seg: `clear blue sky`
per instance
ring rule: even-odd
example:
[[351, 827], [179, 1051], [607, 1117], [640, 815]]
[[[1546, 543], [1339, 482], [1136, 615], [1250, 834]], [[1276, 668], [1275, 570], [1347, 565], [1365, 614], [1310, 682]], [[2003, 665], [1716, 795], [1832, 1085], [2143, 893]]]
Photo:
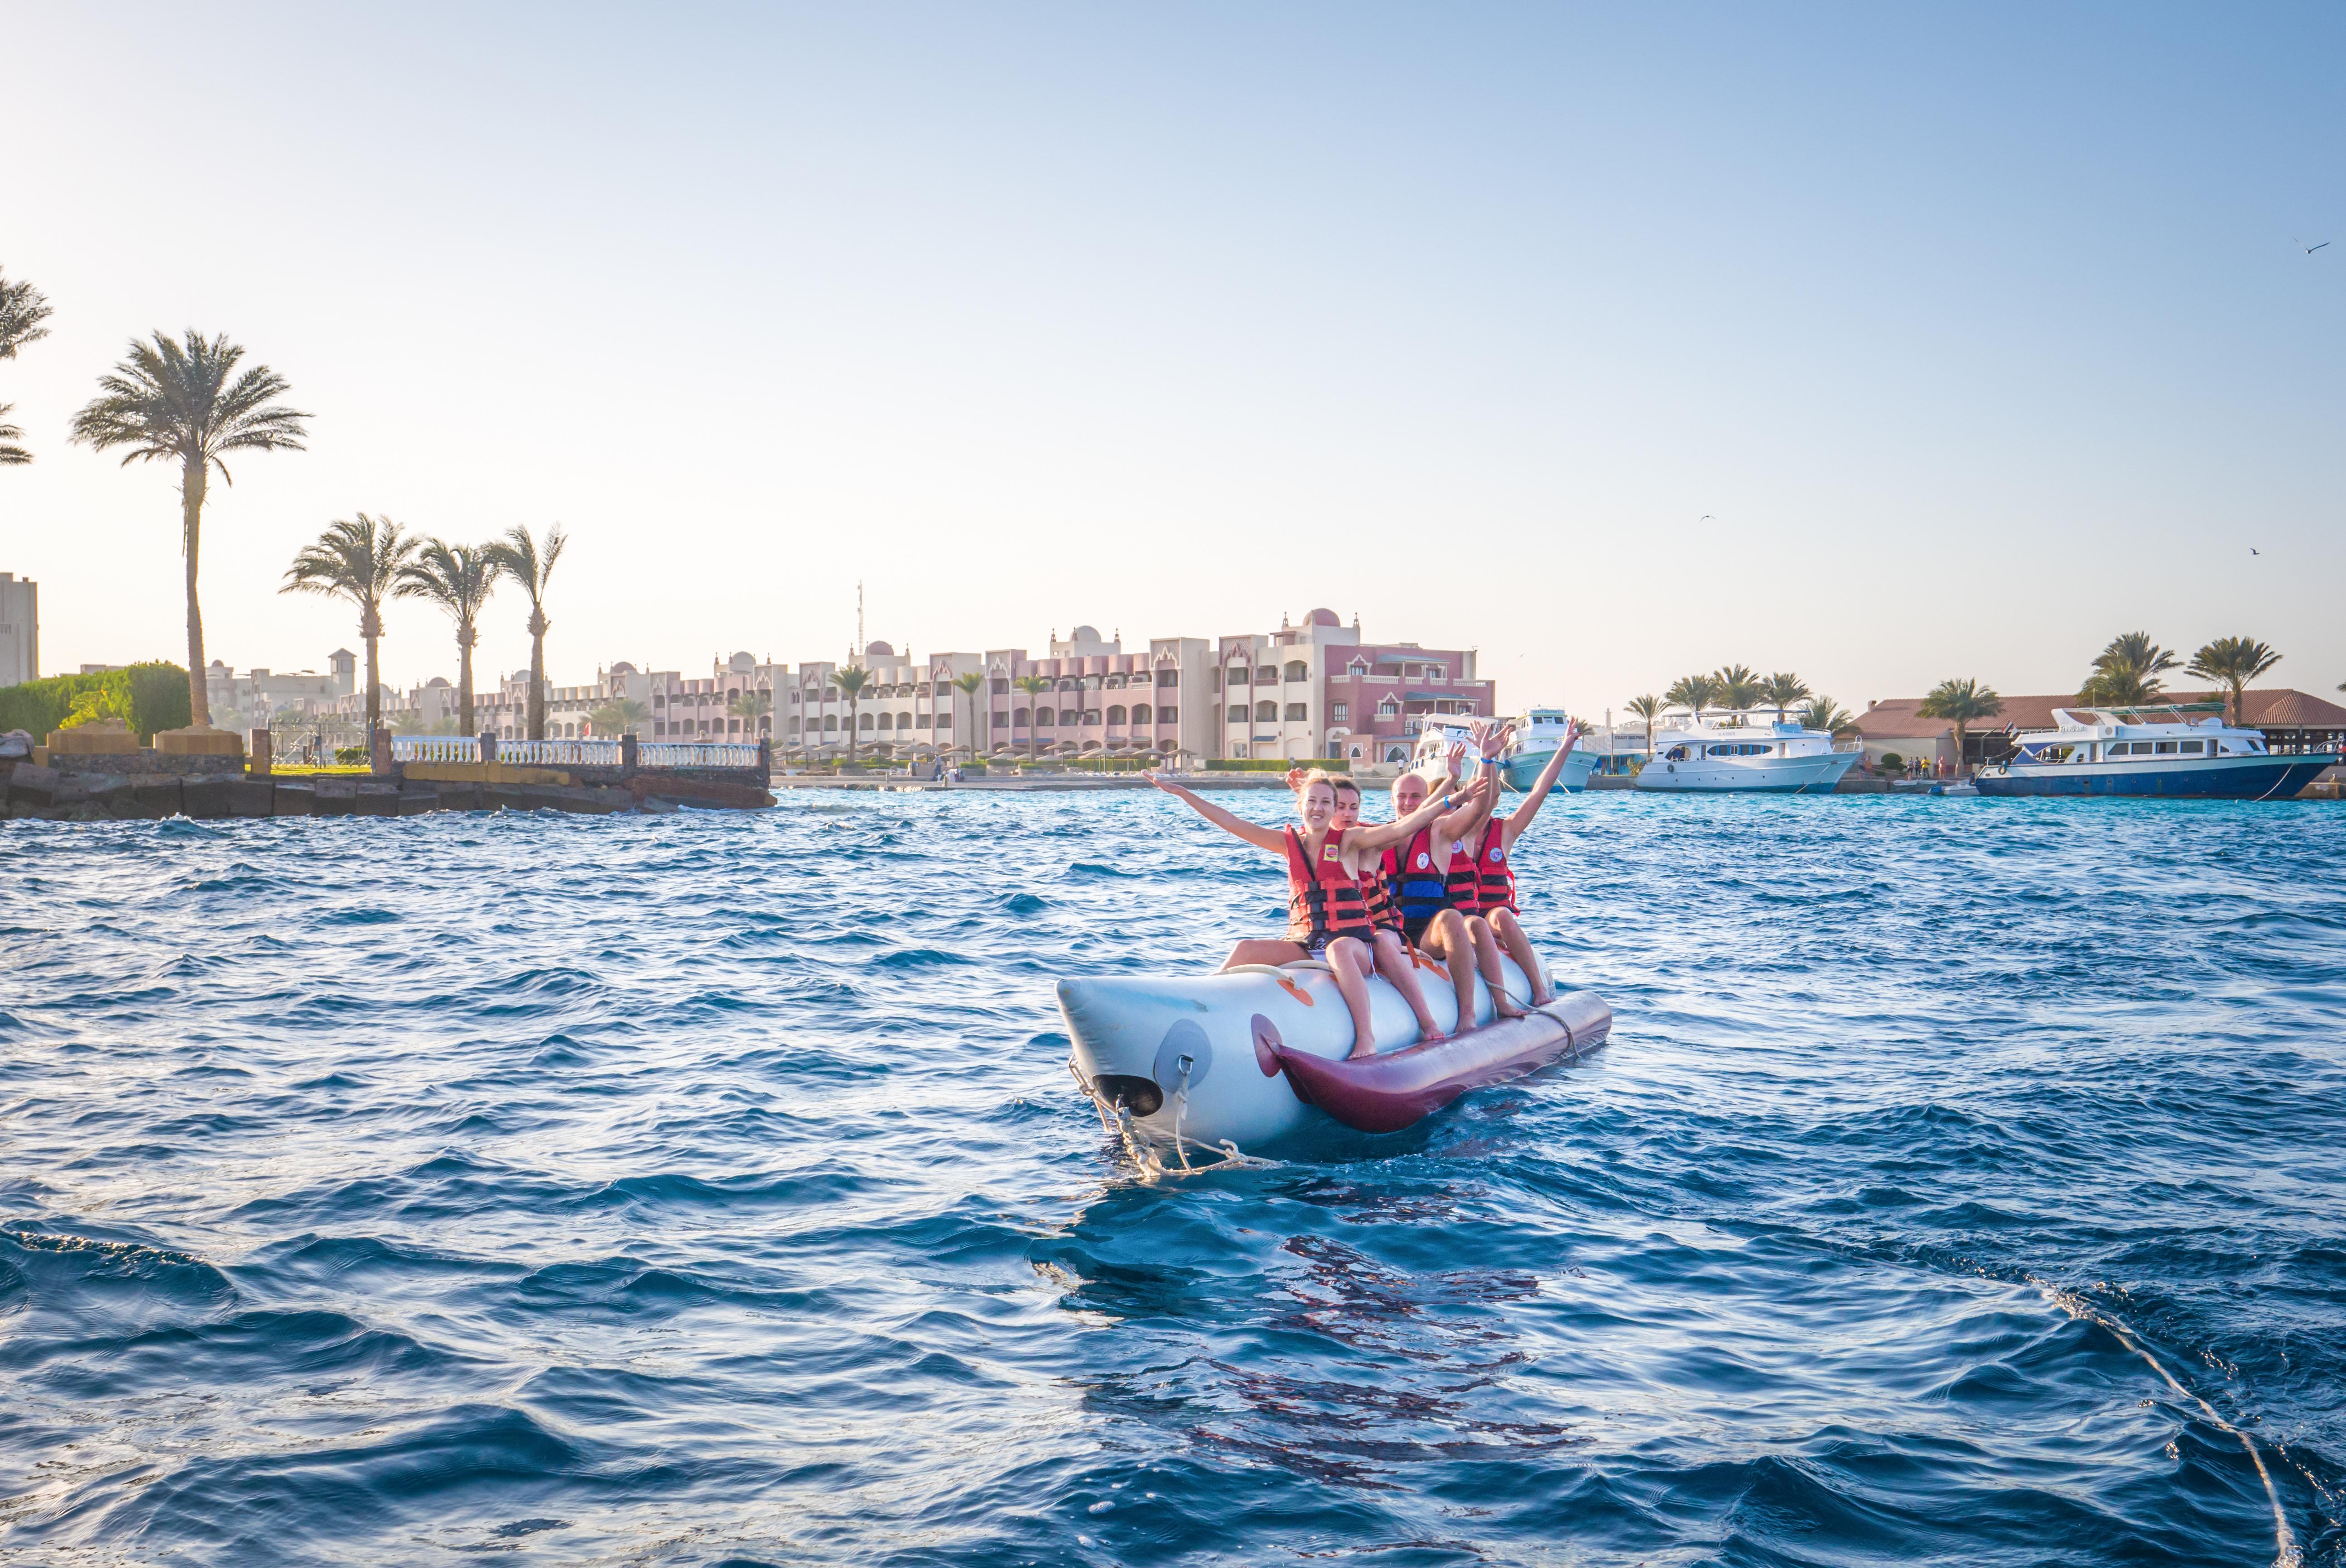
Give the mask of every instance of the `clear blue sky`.
[[[2346, 10], [2106, 6], [1006, 6], [322, 8], [16, 7], [0, 140], [11, 152], [0, 266], [49, 293], [56, 332], [0, 372], [39, 462], [0, 474], [0, 566], [41, 580], [48, 668], [180, 649], [174, 476], [66, 446], [66, 423], [133, 331], [224, 330], [289, 377], [315, 422], [309, 453], [246, 458], [215, 502], [203, 559], [210, 651], [239, 665], [309, 666], [356, 634], [346, 611], [272, 593], [287, 559], [328, 520], [362, 509], [457, 539], [560, 519], [576, 541], [556, 582], [551, 666], [567, 682], [617, 657], [692, 672], [734, 647], [795, 660], [841, 649], [864, 579], [872, 635], [932, 648], [1042, 641], [1079, 618], [1136, 636], [1252, 630], [1323, 603], [1382, 636], [1480, 647], [1506, 698], [1597, 709], [1727, 659], [1799, 671], [1852, 707], [1970, 673], [2014, 692], [2069, 687], [2108, 636], [2141, 626], [2172, 647], [2247, 631], [2288, 656], [2273, 679], [2328, 693], [2346, 674], [2341, 351], [2346, 321]], [[443, 622], [413, 606], [393, 612], [385, 668], [403, 682], [454, 667]], [[482, 651], [493, 668], [525, 658], [519, 605], [498, 605]]]

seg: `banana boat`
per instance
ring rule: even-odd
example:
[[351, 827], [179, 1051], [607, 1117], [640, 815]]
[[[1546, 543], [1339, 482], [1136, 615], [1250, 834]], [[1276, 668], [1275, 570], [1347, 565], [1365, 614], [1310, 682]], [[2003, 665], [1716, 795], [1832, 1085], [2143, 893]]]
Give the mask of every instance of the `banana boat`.
[[[1558, 993], [1554, 1002], [1515, 1019], [1496, 1019], [1487, 985], [1476, 978], [1474, 1018], [1455, 1030], [1455, 995], [1441, 965], [1421, 959], [1428, 972], [1421, 986], [1445, 1039], [1420, 1044], [1416, 1021], [1399, 992], [1381, 977], [1370, 981], [1374, 1053], [1353, 1058], [1352, 1019], [1325, 962], [1250, 965], [1196, 977], [1111, 976], [1061, 979], [1056, 991], [1071, 1039], [1070, 1071], [1108, 1124], [1121, 1130], [1137, 1156], [1169, 1149], [1186, 1166], [1192, 1153], [1232, 1156], [1272, 1144], [1325, 1116], [1356, 1130], [1382, 1133], [1411, 1126], [1474, 1086], [1517, 1076], [1595, 1048], [1610, 1033], [1611, 1008], [1594, 992]], [[1528, 1008], [1532, 986], [1514, 962], [1502, 959], [1502, 982], [1512, 999]]]

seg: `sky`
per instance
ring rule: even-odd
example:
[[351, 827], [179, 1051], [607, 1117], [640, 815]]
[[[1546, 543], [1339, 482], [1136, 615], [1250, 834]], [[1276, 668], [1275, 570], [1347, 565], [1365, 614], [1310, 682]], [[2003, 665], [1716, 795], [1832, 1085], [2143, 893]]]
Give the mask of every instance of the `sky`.
[[[0, 470], [0, 567], [40, 582], [44, 671], [185, 654], [175, 472], [70, 446], [67, 423], [135, 334], [223, 331], [288, 379], [311, 426], [307, 451], [245, 456], [211, 492], [200, 564], [209, 657], [295, 669], [357, 641], [353, 611], [275, 591], [288, 561], [330, 521], [364, 511], [457, 543], [559, 522], [572, 539], [549, 591], [551, 678], [582, 683], [612, 660], [698, 675], [735, 648], [793, 663], [844, 652], [864, 585], [867, 636], [927, 651], [1043, 645], [1079, 621], [1138, 639], [1263, 631], [1323, 605], [1377, 638], [1476, 648], [1505, 706], [1563, 702], [1586, 717], [1727, 661], [1795, 672], [1852, 708], [1967, 675], [2014, 694], [2072, 689], [2112, 635], [2141, 628], [2172, 648], [2247, 633], [2284, 654], [2271, 682], [2327, 693], [2346, 678], [2346, 11], [2332, 5], [895, 5], [7, 7], [0, 271], [48, 295], [53, 334], [0, 369], [35, 463]], [[389, 611], [384, 676], [402, 687], [455, 669], [446, 621], [412, 602]], [[481, 671], [526, 664], [525, 603], [509, 588], [487, 612]]]

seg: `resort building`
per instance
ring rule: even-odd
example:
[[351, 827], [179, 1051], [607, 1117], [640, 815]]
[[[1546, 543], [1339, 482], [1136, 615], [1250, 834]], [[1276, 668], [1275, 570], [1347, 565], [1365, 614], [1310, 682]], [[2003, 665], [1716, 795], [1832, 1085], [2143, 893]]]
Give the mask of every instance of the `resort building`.
[[[2335, 748], [2346, 740], [2346, 708], [2299, 689], [2249, 689], [2243, 694], [2242, 724], [2261, 731], [2272, 750], [2296, 751]], [[1871, 703], [1855, 723], [1863, 741], [1866, 766], [1878, 769], [1884, 755], [1895, 754], [1904, 762], [1919, 758], [1930, 769], [1955, 764], [1952, 723], [1921, 717], [1917, 711], [1923, 698], [1907, 697]], [[2089, 708], [2074, 695], [2003, 697], [2001, 713], [1992, 719], [1967, 726], [1964, 762], [1973, 768], [2000, 760], [2013, 749], [2008, 738], [2013, 731], [2054, 728], [2053, 709]], [[2159, 700], [2175, 703], [2210, 703], [2225, 699], [2223, 692], [2168, 692]]]
[[37, 585], [30, 579], [18, 579], [11, 573], [0, 572], [0, 687], [39, 679]]
[[239, 673], [224, 661], [214, 659], [206, 667], [206, 693], [214, 725], [224, 728], [245, 729], [272, 726], [280, 718], [308, 718], [319, 712], [334, 710], [339, 701], [354, 691], [356, 656], [341, 648], [329, 656], [329, 672], [322, 675], [313, 671], [276, 671], [259, 666]]
[[[642, 678], [647, 712], [635, 733], [660, 741], [753, 741], [771, 736], [777, 693], [787, 677], [787, 667], [760, 661], [748, 652], [736, 652], [727, 659], [712, 661], [710, 677], [687, 678], [678, 672], [654, 672]], [[612, 676], [626, 668], [633, 677], [632, 667], [613, 666]]]

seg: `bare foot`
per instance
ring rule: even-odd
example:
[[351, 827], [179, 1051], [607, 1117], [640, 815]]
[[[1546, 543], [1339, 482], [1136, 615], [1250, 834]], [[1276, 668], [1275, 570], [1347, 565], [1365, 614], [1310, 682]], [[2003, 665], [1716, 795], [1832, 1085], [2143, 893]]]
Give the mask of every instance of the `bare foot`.
[[1543, 1008], [1552, 1004], [1556, 999], [1553, 993], [1543, 995], [1535, 991], [1533, 997], [1533, 1006]]
[[1347, 1055], [1346, 1060], [1357, 1060], [1373, 1056], [1375, 1053], [1372, 1044], [1366, 1046], [1356, 1045]]
[[1432, 1019], [1421, 1021], [1418, 1044], [1429, 1044], [1442, 1042], [1449, 1037]]
[[1513, 1002], [1511, 998], [1502, 993], [1494, 996], [1494, 1015], [1498, 1018], [1506, 1019], [1519, 1018], [1526, 1015], [1526, 1010]]

